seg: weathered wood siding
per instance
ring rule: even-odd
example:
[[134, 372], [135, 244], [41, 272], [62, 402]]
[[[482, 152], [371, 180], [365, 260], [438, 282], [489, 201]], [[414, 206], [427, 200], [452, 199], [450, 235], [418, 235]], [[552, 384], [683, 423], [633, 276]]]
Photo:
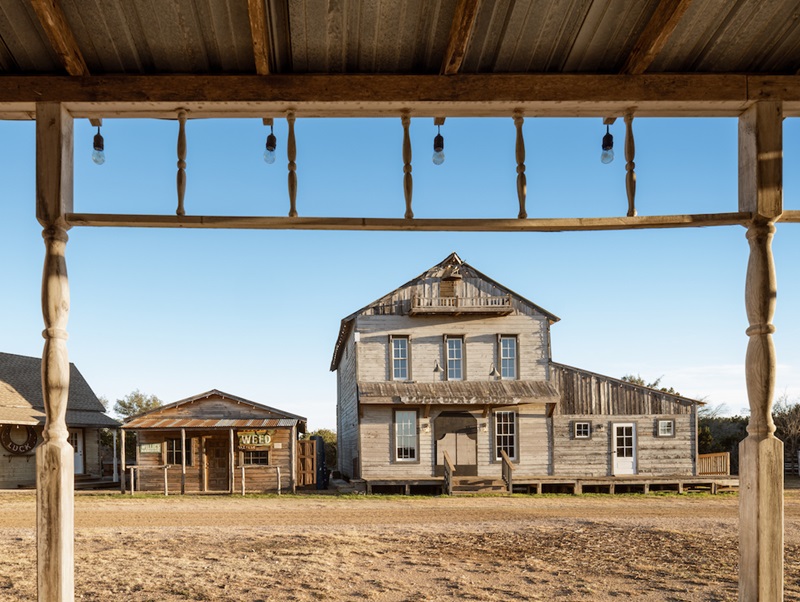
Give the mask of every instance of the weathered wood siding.
[[261, 418], [266, 419], [273, 418], [280, 419], [284, 416], [246, 403], [240, 403], [233, 399], [213, 396], [195, 401], [151, 411], [147, 416], [153, 418], [205, 418], [236, 419]]
[[[250, 492], [274, 492], [277, 488], [275, 465], [281, 468], [281, 481], [282, 491], [290, 490], [293, 467], [290, 458], [291, 428], [277, 428], [273, 436], [273, 444], [270, 450], [270, 467], [246, 468], [246, 490]], [[158, 492], [164, 492], [163, 470], [154, 467], [166, 465], [166, 440], [180, 438], [180, 431], [138, 431], [139, 443], [158, 443], [162, 449], [158, 452], [148, 453], [139, 453], [138, 466], [142, 467], [136, 490]], [[186, 492], [197, 492], [204, 491], [204, 471], [203, 464], [205, 460], [202, 447], [203, 438], [214, 438], [224, 442], [227, 451], [229, 444], [229, 430], [196, 432], [186, 431], [186, 447], [191, 450], [191, 464], [186, 466]], [[167, 469], [169, 493], [179, 494], [181, 490], [181, 473], [182, 469], [180, 465], [172, 465]], [[244, 455], [235, 447], [234, 491], [238, 493], [241, 489], [241, 465]], [[236, 446], [236, 431], [234, 445]]]
[[[20, 455], [12, 454], [0, 446], [0, 489], [17, 488], [20, 484], [28, 486], [34, 484], [36, 480], [36, 468], [35, 449], [28, 454]], [[84, 433], [84, 474], [88, 474], [100, 476], [102, 474], [99, 447], [99, 429], [86, 427], [82, 429]], [[37, 445], [42, 442], [42, 427], [35, 427], [38, 439]]]
[[[394, 459], [393, 408], [382, 406], [364, 406], [360, 430], [361, 478], [422, 478], [431, 477], [434, 473], [433, 438], [432, 417], [428, 419], [422, 418], [422, 408], [407, 408], [418, 410], [418, 420], [417, 429], [419, 462], [398, 462]], [[428, 425], [427, 432], [424, 432], [423, 423]]]
[[[407, 407], [418, 411], [418, 423], [417, 427], [419, 462], [397, 462], [394, 458], [393, 412], [396, 408], [385, 406], [365, 406], [361, 426], [362, 478], [426, 478], [435, 475], [435, 437], [434, 420], [443, 411], [455, 411], [468, 412], [474, 416], [478, 425], [477, 448], [478, 477], [500, 478], [502, 462], [495, 460], [494, 435], [495, 430], [493, 414], [484, 418], [482, 410], [467, 406], [448, 406], [431, 410], [428, 418], [423, 418], [423, 408]], [[548, 427], [543, 404], [530, 404], [517, 408], [509, 407], [518, 413], [517, 424], [519, 459], [515, 464], [515, 469], [521, 474], [548, 474], [549, 459], [548, 444]]]
[[352, 332], [346, 342], [345, 350], [337, 372], [337, 439], [338, 469], [344, 475], [351, 478], [358, 476], [358, 467], [359, 445], [358, 436], [359, 428], [356, 367], [356, 346]]
[[516, 335], [518, 340], [518, 378], [522, 380], [546, 380], [549, 357], [547, 337], [548, 322], [546, 317], [515, 314], [507, 316], [465, 318], [444, 316], [431, 317], [387, 316], [358, 316], [355, 329], [360, 332], [360, 341], [357, 346], [358, 354], [358, 380], [375, 382], [391, 380], [389, 335], [410, 336], [410, 379], [419, 382], [431, 382], [442, 379], [443, 375], [432, 372], [437, 359], [442, 367], [446, 368], [444, 335], [464, 336], [464, 352], [465, 380], [488, 381], [492, 365], [497, 365], [497, 335]]
[[[553, 417], [553, 474], [557, 476], [609, 476], [613, 474], [613, 424], [627, 422], [636, 424], [636, 445], [637, 475], [693, 475], [695, 471], [696, 445], [696, 422], [694, 414], [681, 414], [600, 416], [594, 415], [558, 415]], [[656, 437], [658, 419], [674, 419], [675, 437]], [[574, 439], [573, 423], [577, 422], [591, 422], [591, 439]]]
[[546, 416], [545, 404], [526, 404], [518, 407], [518, 440], [519, 458], [514, 469], [517, 474], [524, 475], [549, 475], [551, 470], [549, 449], [550, 445], [549, 437], [548, 420]]
[[691, 414], [698, 403], [694, 400], [625, 382], [620, 380], [556, 363], [551, 363], [551, 382], [560, 393], [561, 399], [555, 410], [555, 414], [568, 415], [640, 415], [649, 414], [658, 415]]

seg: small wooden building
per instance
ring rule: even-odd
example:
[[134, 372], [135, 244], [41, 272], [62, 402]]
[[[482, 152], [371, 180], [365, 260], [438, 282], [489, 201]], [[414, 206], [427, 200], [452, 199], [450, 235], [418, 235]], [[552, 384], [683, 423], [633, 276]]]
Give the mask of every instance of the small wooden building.
[[306, 474], [301, 481], [298, 472], [298, 437], [306, 431], [306, 418], [273, 408], [214, 389], [147, 412], [131, 418], [123, 426], [123, 432], [137, 433], [136, 457], [133, 469], [135, 491], [167, 491], [171, 493], [196, 492], [226, 492], [243, 491], [260, 492], [293, 491], [297, 486], [310, 484]]
[[347, 476], [364, 481], [366, 488], [436, 487], [450, 463], [456, 477], [475, 477], [470, 484], [501, 489], [505, 463], [515, 481], [543, 482], [545, 477], [587, 478], [695, 476], [697, 472], [697, 408], [701, 402], [552, 362], [550, 328], [559, 318], [476, 270], [453, 253], [423, 274], [343, 319], [330, 368], [338, 373], [337, 421], [339, 470]]
[[[0, 460], [0, 489], [33, 486], [36, 481], [36, 463], [35, 448], [41, 442], [45, 418], [42, 384], [41, 359], [0, 352], [0, 441], [3, 456]], [[66, 421], [70, 442], [74, 450], [74, 471], [76, 475], [90, 475], [98, 477], [102, 476], [102, 464], [100, 442], [100, 431], [106, 428], [118, 428], [119, 422], [106, 415], [104, 407], [74, 364], [70, 364], [70, 377]]]

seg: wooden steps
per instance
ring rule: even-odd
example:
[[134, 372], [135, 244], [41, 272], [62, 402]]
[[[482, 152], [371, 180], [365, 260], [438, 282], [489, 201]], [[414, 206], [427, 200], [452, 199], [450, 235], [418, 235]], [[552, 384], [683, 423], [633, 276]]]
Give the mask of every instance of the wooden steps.
[[485, 477], [468, 476], [470, 477], [454, 477], [453, 482], [453, 494], [490, 493], [501, 493], [506, 492], [506, 485], [501, 479], [497, 479]]

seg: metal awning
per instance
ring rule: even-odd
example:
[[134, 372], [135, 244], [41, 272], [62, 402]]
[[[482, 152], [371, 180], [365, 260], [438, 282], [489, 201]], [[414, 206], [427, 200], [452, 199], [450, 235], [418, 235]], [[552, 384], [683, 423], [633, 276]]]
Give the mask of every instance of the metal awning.
[[451, 381], [431, 383], [397, 382], [358, 382], [359, 402], [363, 404], [424, 404], [513, 405], [525, 403], [557, 403], [560, 395], [548, 381], [487, 381], [483, 382], [465, 381]]
[[298, 424], [299, 420], [293, 419], [224, 419], [214, 418], [210, 419], [188, 418], [152, 418], [144, 417], [134, 419], [123, 425], [122, 429], [131, 430], [152, 430], [189, 429], [208, 429], [275, 428], [285, 427], [290, 428]]

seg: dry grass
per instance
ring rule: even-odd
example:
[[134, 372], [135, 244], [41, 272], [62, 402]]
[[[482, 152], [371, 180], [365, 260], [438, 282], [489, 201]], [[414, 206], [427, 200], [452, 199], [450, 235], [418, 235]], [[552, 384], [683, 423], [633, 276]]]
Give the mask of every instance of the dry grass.
[[[537, 496], [441, 498], [295, 496], [271, 497], [127, 497], [95, 494], [76, 497], [76, 600], [174, 601], [181, 600], [387, 600], [410, 601], [453, 599], [480, 600], [737, 600], [737, 496]], [[35, 599], [35, 497], [31, 494], [0, 494], [0, 599], [8, 602]], [[800, 491], [786, 492], [786, 600], [800, 600]]]

